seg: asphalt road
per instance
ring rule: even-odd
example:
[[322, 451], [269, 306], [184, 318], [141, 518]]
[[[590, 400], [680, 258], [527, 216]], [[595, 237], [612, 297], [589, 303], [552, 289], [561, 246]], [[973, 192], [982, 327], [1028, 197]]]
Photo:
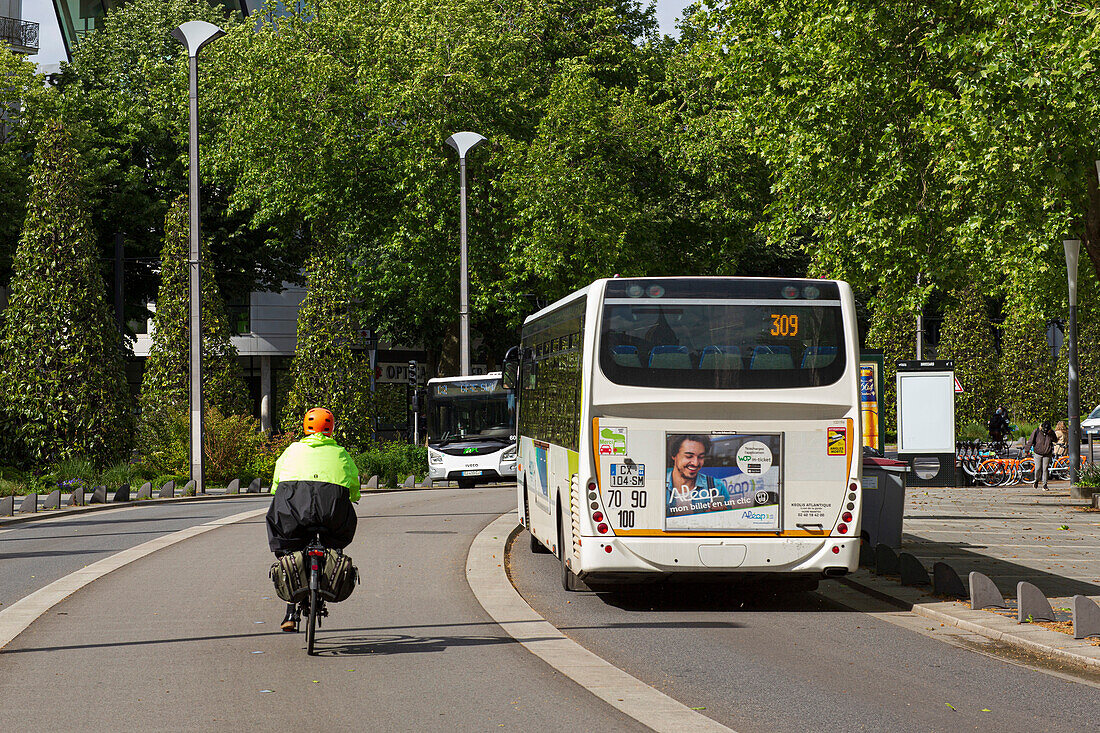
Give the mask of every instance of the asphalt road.
[[[0, 697], [9, 711], [17, 711], [20, 730], [202, 730], [311, 729], [334, 731], [641, 730], [641, 726], [588, 693], [513, 642], [481, 609], [465, 580], [465, 559], [473, 536], [514, 502], [514, 488], [389, 493], [364, 496], [358, 507], [359, 525], [356, 540], [347, 550], [362, 571], [362, 584], [348, 601], [334, 606], [318, 637], [319, 657], [305, 655], [303, 634], [284, 634], [277, 629], [284, 605], [274, 595], [267, 573], [270, 563], [262, 517], [219, 528], [164, 549], [102, 577], [52, 608], [0, 652]], [[52, 540], [59, 553], [74, 543], [54, 528]], [[120, 515], [112, 534], [146, 530], [141, 523], [128, 530]], [[22, 528], [0, 536], [5, 552]], [[233, 514], [249, 507], [228, 500]]]
[[[794, 595], [780, 601], [749, 592], [722, 592], [712, 587], [648, 587], [632, 593], [566, 593], [560, 586], [558, 561], [550, 554], [531, 554], [527, 532], [517, 536], [508, 556], [511, 579], [525, 600], [562, 632], [599, 656], [679, 701], [740, 732], [825, 730], [846, 731], [1078, 731], [1095, 730], [1100, 711], [1100, 689], [987, 656], [1003, 652], [985, 638], [935, 627], [932, 622], [875, 602], [837, 583], [823, 583], [821, 592]], [[838, 601], [846, 601], [872, 613], [851, 611]]]
[[271, 500], [269, 496], [245, 496], [240, 498], [158, 504], [141, 504], [104, 511], [89, 512], [16, 524], [0, 528], [0, 609], [59, 578], [98, 560], [165, 534], [265, 505]]
[[[363, 496], [357, 540], [348, 550], [363, 573], [363, 584], [348, 601], [335, 605], [318, 637], [319, 657], [306, 657], [303, 636], [278, 632], [283, 605], [272, 593], [262, 517], [222, 527], [163, 549], [102, 577], [51, 609], [0, 652], [0, 695], [8, 717], [16, 712], [21, 730], [209, 730], [277, 728], [337, 731], [640, 730], [639, 724], [603, 703], [513, 642], [481, 609], [465, 580], [465, 560], [472, 538], [495, 517], [513, 508], [514, 488], [407, 492]], [[513, 581], [532, 606], [576, 641], [638, 678], [739, 731], [1093, 730], [1100, 710], [1100, 689], [990, 658], [988, 642], [927, 628], [931, 622], [874, 603], [840, 586], [780, 602], [690, 589], [622, 594], [564, 593], [554, 557], [530, 554], [522, 533], [509, 556]], [[263, 506], [265, 496], [246, 499], [141, 507], [39, 524], [16, 525], [0, 533], [0, 593], [13, 600], [71, 570], [165, 532]], [[851, 612], [837, 601], [846, 601], [876, 613]]]

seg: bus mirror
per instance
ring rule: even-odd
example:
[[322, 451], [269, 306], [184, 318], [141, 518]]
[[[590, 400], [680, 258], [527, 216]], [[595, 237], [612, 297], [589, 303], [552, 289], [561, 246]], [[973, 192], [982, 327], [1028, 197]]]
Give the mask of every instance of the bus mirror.
[[513, 346], [507, 351], [502, 364], [502, 387], [511, 390], [515, 389], [518, 382], [519, 364], [520, 351], [518, 347]]

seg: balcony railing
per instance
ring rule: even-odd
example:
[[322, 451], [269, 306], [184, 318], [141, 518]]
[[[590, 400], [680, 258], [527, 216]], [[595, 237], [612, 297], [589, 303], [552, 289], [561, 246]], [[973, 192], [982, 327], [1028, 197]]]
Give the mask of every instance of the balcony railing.
[[16, 51], [29, 54], [34, 54], [38, 52], [39, 44], [39, 24], [14, 18], [0, 17], [0, 41], [8, 44]]

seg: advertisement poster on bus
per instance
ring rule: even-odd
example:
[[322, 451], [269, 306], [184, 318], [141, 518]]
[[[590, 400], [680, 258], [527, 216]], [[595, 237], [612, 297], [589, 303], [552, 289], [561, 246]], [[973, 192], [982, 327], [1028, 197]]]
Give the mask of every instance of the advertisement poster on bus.
[[862, 444], [877, 451], [880, 455], [884, 454], [884, 434], [880, 408], [883, 397], [884, 363], [884, 356], [880, 353], [864, 351], [861, 355], [859, 368], [860, 382], [860, 400], [862, 431]]
[[779, 499], [781, 490], [782, 434], [702, 434], [668, 433], [666, 437], [666, 477], [664, 530], [668, 531], [687, 530], [746, 530], [775, 531], [780, 529]]

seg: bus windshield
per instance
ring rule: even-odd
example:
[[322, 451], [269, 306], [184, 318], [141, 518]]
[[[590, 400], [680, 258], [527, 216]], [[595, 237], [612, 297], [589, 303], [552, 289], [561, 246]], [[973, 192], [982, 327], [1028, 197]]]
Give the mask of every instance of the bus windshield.
[[501, 387], [499, 378], [477, 382], [445, 383], [434, 383], [430, 389], [430, 406], [428, 418], [429, 444], [437, 444], [458, 440], [485, 439], [509, 443], [515, 441], [515, 400], [512, 392]]
[[599, 358], [602, 371], [613, 383], [647, 387], [724, 389], [810, 387], [834, 383], [844, 374], [846, 359], [841, 306], [835, 284], [812, 281], [710, 281], [704, 289], [696, 282], [680, 280], [617, 280], [609, 283], [604, 302]]

